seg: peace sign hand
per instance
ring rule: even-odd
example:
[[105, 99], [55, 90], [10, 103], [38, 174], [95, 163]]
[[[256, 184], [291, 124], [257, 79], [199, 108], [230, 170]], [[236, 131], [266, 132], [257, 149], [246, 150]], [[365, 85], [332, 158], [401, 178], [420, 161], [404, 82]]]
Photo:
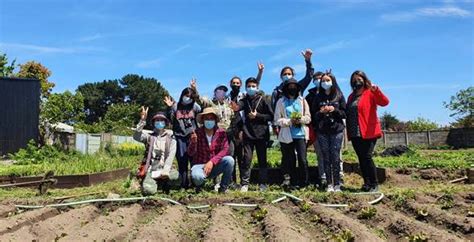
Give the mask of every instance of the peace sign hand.
[[169, 107], [172, 107], [174, 103], [174, 102], [171, 98], [170, 96], [165, 96], [164, 100], [165, 104]]
[[197, 80], [193, 77], [190, 82], [190, 86], [192, 89], [197, 90], [197, 81], [196, 83]]
[[146, 109], [143, 105], [141, 108], [141, 112], [140, 114], [141, 120], [146, 120], [148, 113], [149, 107], [146, 107]]

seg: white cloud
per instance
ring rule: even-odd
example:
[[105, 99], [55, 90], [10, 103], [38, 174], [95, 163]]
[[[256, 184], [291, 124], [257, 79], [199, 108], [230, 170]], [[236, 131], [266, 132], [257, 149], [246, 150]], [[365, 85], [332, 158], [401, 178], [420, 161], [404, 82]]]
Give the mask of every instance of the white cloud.
[[318, 53], [330, 53], [330, 52], [344, 48], [351, 44], [351, 41], [343, 40], [341, 41], [340, 41], [323, 46], [317, 47], [315, 51], [316, 55]]
[[388, 22], [405, 22], [414, 20], [421, 17], [462, 17], [460, 18], [471, 16], [471, 11], [455, 6], [443, 6], [441, 7], [431, 7], [421, 8], [410, 11], [390, 13], [385, 14], [381, 15], [381, 19]]
[[91, 36], [86, 36], [79, 38], [79, 41], [82, 42], [87, 42], [99, 39], [104, 38], [104, 35], [97, 33], [99, 34], [89, 35]]
[[159, 58], [155, 59], [149, 60], [138, 62], [136, 65], [137, 67], [142, 68], [159, 68], [161, 64], [161, 59]]
[[31, 52], [37, 54], [67, 54], [84, 52], [97, 51], [104, 51], [104, 49], [93, 47], [55, 47], [36, 45], [31, 44], [11, 43], [0, 43], [0, 47], [4, 49], [10, 50], [25, 51]]
[[183, 45], [179, 47], [172, 51], [172, 54], [176, 54], [183, 51], [184, 50], [190, 48], [191, 46], [190, 44], [186, 44], [184, 45]]
[[228, 37], [221, 40], [220, 46], [224, 48], [255, 48], [269, 46], [274, 46], [281, 45], [285, 42], [281, 40], [265, 40], [245, 39], [241, 37], [236, 36], [234, 37]]

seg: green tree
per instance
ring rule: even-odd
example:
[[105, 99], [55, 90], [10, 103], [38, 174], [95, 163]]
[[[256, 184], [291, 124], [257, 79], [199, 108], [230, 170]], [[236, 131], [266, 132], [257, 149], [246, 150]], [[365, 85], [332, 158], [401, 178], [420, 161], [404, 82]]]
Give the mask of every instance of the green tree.
[[51, 71], [40, 63], [33, 61], [29, 61], [24, 64], [20, 64], [20, 69], [18, 73], [17, 72], [17, 77], [24, 78], [34, 78], [40, 80], [41, 90], [41, 97], [43, 98], [47, 98], [50, 94], [55, 84], [49, 80], [47, 79], [52, 75]]
[[54, 93], [49, 96], [42, 104], [41, 113], [40, 115], [42, 120], [44, 120], [52, 124], [60, 122], [72, 125], [83, 121], [85, 117], [84, 110], [84, 99], [81, 93], [72, 94], [71, 92], [67, 91], [63, 93]]
[[408, 131], [421, 131], [434, 130], [439, 128], [439, 125], [434, 122], [424, 118], [420, 117], [419, 116], [416, 120], [407, 122], [407, 127], [406, 127]]
[[132, 132], [131, 128], [138, 122], [139, 118], [139, 112], [140, 105], [127, 103], [121, 103], [117, 104], [112, 104], [108, 109], [102, 121], [104, 129], [104, 132], [108, 132], [118, 134], [131, 134]]
[[84, 108], [86, 115], [85, 124], [92, 124], [100, 121], [105, 115], [109, 106], [113, 104], [122, 103], [124, 102], [124, 94], [118, 80], [105, 80], [101, 82], [91, 83], [87, 83], [79, 86], [76, 92], [80, 92], [84, 98]]
[[154, 78], [145, 78], [145, 77], [133, 74], [130, 74], [123, 77], [120, 82], [123, 87], [124, 91], [125, 97], [126, 102], [139, 105], [140, 106], [146, 106], [150, 108], [149, 115], [153, 115], [159, 111], [166, 111], [167, 107], [163, 101], [165, 96], [169, 96], [168, 91], [163, 87], [159, 81]]
[[382, 124], [382, 128], [385, 130], [394, 130], [400, 122], [400, 120], [393, 115], [387, 112], [384, 112], [382, 116], [381, 115], [380, 120]]
[[4, 54], [0, 54], [0, 76], [3, 77], [8, 77], [13, 75], [13, 72], [15, 68], [15, 64], [16, 60], [13, 60], [9, 65], [8, 63], [8, 59], [5, 53]]
[[456, 118], [456, 123], [453, 124], [453, 126], [458, 127], [474, 127], [474, 87], [471, 86], [466, 89], [461, 90], [451, 97], [449, 103], [445, 102], [443, 103], [445, 108], [446, 108], [453, 112], [449, 115]]

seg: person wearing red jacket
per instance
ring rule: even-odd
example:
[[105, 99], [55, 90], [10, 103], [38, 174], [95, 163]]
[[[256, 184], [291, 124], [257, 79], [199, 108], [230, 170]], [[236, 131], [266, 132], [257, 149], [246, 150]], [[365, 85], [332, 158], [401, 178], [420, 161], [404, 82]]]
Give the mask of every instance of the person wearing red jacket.
[[382, 138], [382, 132], [380, 122], [377, 115], [377, 106], [385, 106], [389, 104], [389, 100], [382, 92], [378, 86], [374, 85], [363, 71], [358, 70], [351, 74], [350, 84], [353, 90], [348, 99], [346, 114], [347, 116], [347, 133], [349, 138], [358, 157], [362, 176], [364, 180], [364, 184], [361, 189], [364, 191], [374, 192], [378, 191], [378, 185], [375, 165], [372, 156], [377, 139]]

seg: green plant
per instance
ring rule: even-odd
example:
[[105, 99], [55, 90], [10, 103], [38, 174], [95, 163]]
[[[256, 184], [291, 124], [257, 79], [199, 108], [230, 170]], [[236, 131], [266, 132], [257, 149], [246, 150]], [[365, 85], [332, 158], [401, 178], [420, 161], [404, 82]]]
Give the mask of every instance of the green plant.
[[374, 207], [363, 207], [357, 217], [360, 219], [369, 219], [373, 218], [376, 214], [377, 213], [377, 209]]
[[351, 242], [355, 241], [355, 237], [351, 231], [349, 230], [343, 230], [343, 231], [337, 234], [333, 235], [333, 240], [339, 242]]
[[257, 207], [252, 213], [251, 215], [254, 220], [258, 222], [262, 221], [264, 219], [268, 212], [265, 208]]
[[420, 234], [410, 235], [407, 237], [408, 241], [413, 242], [424, 242], [428, 241], [428, 239], [426, 235], [422, 233], [418, 233]]
[[401, 190], [397, 190], [392, 194], [389, 195], [389, 197], [392, 201], [393, 200], [395, 206], [398, 207], [403, 207], [408, 199], [415, 199], [415, 194], [414, 190], [410, 189], [403, 189]]
[[417, 210], [416, 213], [416, 218], [419, 219], [423, 219], [427, 217], [428, 215], [429, 217], [429, 213], [426, 208], [421, 208]]
[[308, 202], [304, 201], [303, 202], [302, 201], [300, 205], [300, 209], [302, 212], [306, 212], [310, 210], [311, 208], [311, 206]]

